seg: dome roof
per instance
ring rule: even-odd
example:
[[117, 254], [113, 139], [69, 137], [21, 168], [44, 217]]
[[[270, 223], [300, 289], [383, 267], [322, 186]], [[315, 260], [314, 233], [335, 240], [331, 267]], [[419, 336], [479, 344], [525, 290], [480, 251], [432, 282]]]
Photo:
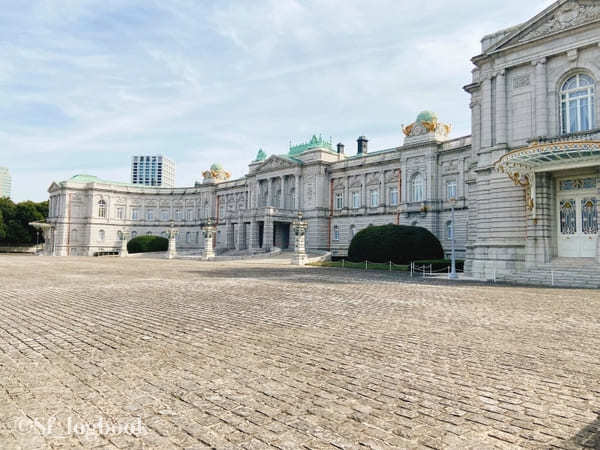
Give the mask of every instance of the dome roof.
[[431, 111], [426, 111], [425, 111], [420, 112], [417, 117], [416, 122], [432, 122], [437, 121], [437, 114]]
[[215, 171], [219, 171], [223, 170], [223, 166], [222, 165], [218, 163], [215, 163], [211, 165], [210, 170]]

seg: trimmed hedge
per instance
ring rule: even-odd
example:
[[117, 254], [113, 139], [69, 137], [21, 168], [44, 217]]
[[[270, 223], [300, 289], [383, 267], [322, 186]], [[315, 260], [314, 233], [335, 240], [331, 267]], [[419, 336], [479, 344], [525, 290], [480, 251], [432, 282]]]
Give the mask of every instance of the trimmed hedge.
[[168, 239], [159, 236], [147, 235], [139, 236], [132, 239], [127, 243], [127, 249], [129, 253], [159, 252], [168, 250]]
[[[435, 260], [416, 260], [414, 264], [421, 265], [432, 265], [432, 270], [437, 270], [446, 269], [451, 266], [451, 259], [437, 259]], [[456, 262], [456, 270], [460, 271], [464, 271], [464, 260], [460, 259], [456, 259], [455, 264]]]
[[352, 261], [358, 262], [366, 260], [377, 263], [385, 263], [390, 261], [394, 264], [404, 265], [416, 260], [435, 259], [443, 259], [444, 255], [443, 249], [438, 239], [426, 228], [391, 224], [382, 226], [370, 226], [358, 232], [352, 240], [348, 252], [348, 258]]

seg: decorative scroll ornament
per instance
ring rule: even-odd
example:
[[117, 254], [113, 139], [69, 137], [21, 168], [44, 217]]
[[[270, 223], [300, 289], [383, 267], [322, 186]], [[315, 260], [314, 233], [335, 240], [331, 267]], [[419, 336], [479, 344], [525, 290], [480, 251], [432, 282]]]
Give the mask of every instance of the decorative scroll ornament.
[[204, 179], [204, 183], [214, 183], [219, 182], [226, 181], [230, 179], [231, 175], [228, 171], [224, 170], [220, 164], [213, 164], [210, 169], [203, 172], [202, 174]]
[[451, 129], [450, 125], [439, 122], [437, 116], [433, 113], [429, 111], [423, 111], [418, 116], [415, 122], [407, 126], [402, 125], [403, 131], [406, 137], [410, 137], [421, 136], [431, 134], [435, 135], [437, 137], [447, 137], [450, 133]]

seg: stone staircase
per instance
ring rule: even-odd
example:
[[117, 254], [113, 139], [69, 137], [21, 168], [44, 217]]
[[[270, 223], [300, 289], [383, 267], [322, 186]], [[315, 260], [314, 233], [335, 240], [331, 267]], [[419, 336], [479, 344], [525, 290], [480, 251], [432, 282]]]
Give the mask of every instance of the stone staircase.
[[497, 277], [497, 281], [501, 281], [518, 284], [527, 285], [538, 285], [559, 287], [600, 289], [600, 264], [596, 262], [593, 258], [556, 258], [550, 263], [541, 265], [522, 271], [508, 274]]

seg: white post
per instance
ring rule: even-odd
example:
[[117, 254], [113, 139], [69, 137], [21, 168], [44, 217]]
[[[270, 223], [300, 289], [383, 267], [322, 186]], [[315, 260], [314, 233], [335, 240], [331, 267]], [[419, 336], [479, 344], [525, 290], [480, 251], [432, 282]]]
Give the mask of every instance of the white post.
[[213, 238], [216, 232], [216, 227], [211, 219], [208, 219], [206, 225], [202, 227], [202, 232], [204, 243], [201, 255], [202, 260], [207, 260], [215, 257], [215, 254], [213, 244]]
[[172, 220], [170, 226], [168, 233], [169, 244], [168, 245], [167, 259], [173, 259], [176, 255], [176, 237], [179, 231], [174, 228], [174, 223]]
[[456, 268], [455, 242], [455, 215], [454, 213], [455, 199], [451, 197], [450, 201], [451, 209], [451, 234], [452, 232], [451, 241], [451, 271], [449, 275], [449, 279], [457, 279]]
[[128, 255], [127, 242], [128, 244], [128, 232], [123, 231], [121, 235], [121, 246], [119, 254], [120, 257], [127, 257]]
[[302, 220], [303, 217], [301, 212], [299, 210], [297, 218], [292, 224], [292, 226], [295, 236], [295, 245], [294, 254], [292, 258], [292, 264], [302, 266], [306, 264], [308, 258], [307, 257], [305, 245], [305, 237], [308, 224]]

